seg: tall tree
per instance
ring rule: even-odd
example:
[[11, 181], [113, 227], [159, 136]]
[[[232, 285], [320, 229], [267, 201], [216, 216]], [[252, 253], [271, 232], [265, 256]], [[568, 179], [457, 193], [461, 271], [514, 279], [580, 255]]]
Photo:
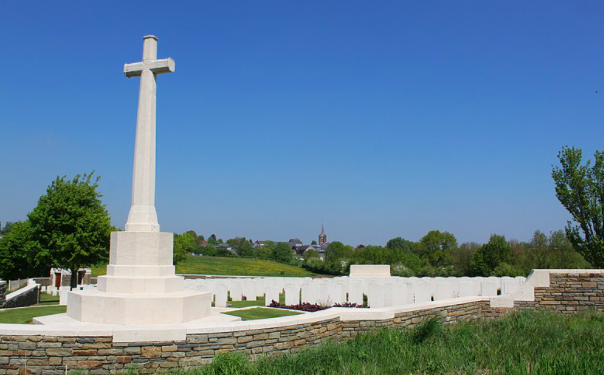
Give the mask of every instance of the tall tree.
[[173, 241], [174, 241], [173, 248], [173, 264], [175, 265], [180, 262], [186, 259], [188, 254], [194, 252], [198, 249], [198, 245], [196, 241], [196, 237], [189, 231], [182, 234], [175, 234]]
[[237, 255], [241, 256], [248, 257], [253, 255], [253, 245], [244, 237], [235, 237], [237, 238], [227, 240], [228, 244], [233, 247], [237, 254]]
[[272, 258], [276, 261], [284, 263], [290, 263], [293, 259], [293, 253], [292, 249], [288, 243], [282, 242], [278, 242], [275, 246], [273, 250]]
[[426, 253], [424, 254], [417, 254], [421, 257], [428, 260], [432, 266], [438, 267], [440, 266], [444, 266], [450, 263], [447, 254], [453, 249], [457, 248], [457, 241], [454, 235], [448, 232], [441, 232], [437, 230], [432, 230], [419, 240], [425, 247], [415, 247], [418, 249], [425, 249]]
[[470, 265], [470, 274], [473, 276], [490, 276], [496, 268], [503, 263], [511, 265], [512, 259], [511, 247], [503, 235], [492, 234], [489, 240], [489, 242], [480, 247], [475, 253]]
[[411, 252], [412, 252], [413, 246], [413, 242], [402, 238], [403, 237], [398, 237], [391, 239], [387, 242], [386, 247], [390, 249], [397, 250], [399, 250], [406, 253]]
[[582, 165], [582, 150], [572, 147], [565, 147], [557, 154], [561, 165], [553, 167], [552, 176], [554, 180], [556, 195], [559, 200], [572, 216], [573, 220], [567, 223], [566, 234], [572, 244], [585, 259], [595, 267], [604, 267], [604, 152], [595, 151], [594, 156], [595, 162], [592, 167], [590, 159]]
[[68, 181], [65, 177], [57, 177], [47, 189], [46, 194], [39, 199], [38, 204], [28, 216], [31, 223], [31, 238], [40, 245], [39, 257], [47, 257], [49, 263], [56, 267], [71, 270], [71, 288], [77, 287], [78, 278], [78, 270], [107, 260], [108, 254], [110, 233], [112, 229], [108, 212], [100, 200], [102, 196], [97, 190], [100, 177], [93, 178], [93, 173], [89, 174], [79, 175]]
[[50, 269], [50, 265], [46, 262], [44, 258], [39, 256], [39, 244], [32, 240], [31, 225], [29, 221], [11, 223], [11, 230], [0, 239], [0, 278], [9, 279], [7, 280], [47, 275]]
[[329, 243], [326, 249], [325, 256], [325, 262], [336, 269], [340, 270], [342, 261], [347, 261], [351, 259], [355, 250], [351, 247], [353, 246], [345, 245], [340, 241], [336, 241]]

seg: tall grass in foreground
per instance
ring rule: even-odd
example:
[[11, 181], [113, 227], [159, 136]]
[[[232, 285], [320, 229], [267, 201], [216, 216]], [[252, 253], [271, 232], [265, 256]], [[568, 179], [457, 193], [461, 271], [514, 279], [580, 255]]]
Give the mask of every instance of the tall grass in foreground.
[[414, 328], [406, 329], [384, 329], [371, 333], [360, 335], [354, 339], [340, 343], [330, 342], [296, 354], [264, 357], [251, 363], [247, 357], [239, 353], [231, 353], [216, 357], [213, 363], [199, 368], [180, 372], [181, 375], [291, 374], [522, 374], [604, 374], [604, 313], [594, 312], [584, 312], [578, 315], [566, 316], [544, 311], [525, 311], [512, 313], [503, 318], [490, 321], [472, 321], [443, 326], [437, 319], [429, 320]]

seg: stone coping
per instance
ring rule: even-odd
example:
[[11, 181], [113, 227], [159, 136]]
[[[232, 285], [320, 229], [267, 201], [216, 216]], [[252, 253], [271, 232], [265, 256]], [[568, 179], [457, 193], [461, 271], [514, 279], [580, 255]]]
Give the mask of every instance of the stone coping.
[[187, 334], [222, 333], [284, 327], [318, 322], [338, 318], [344, 321], [383, 320], [394, 318], [395, 314], [400, 313], [462, 304], [479, 301], [488, 301], [490, 297], [467, 297], [419, 304], [371, 309], [359, 308], [332, 308], [312, 313], [268, 319], [245, 321], [223, 322], [192, 322], [183, 324], [163, 325], [112, 325], [72, 322], [43, 325], [29, 324], [0, 324], [0, 335], [6, 336], [21, 335], [30, 335], [76, 337], [113, 336], [115, 342], [176, 341], [185, 340]]
[[6, 300], [12, 299], [13, 298], [24, 293], [25, 293], [38, 286], [38, 284], [34, 283], [27, 283], [29, 284], [11, 293], [6, 295]]

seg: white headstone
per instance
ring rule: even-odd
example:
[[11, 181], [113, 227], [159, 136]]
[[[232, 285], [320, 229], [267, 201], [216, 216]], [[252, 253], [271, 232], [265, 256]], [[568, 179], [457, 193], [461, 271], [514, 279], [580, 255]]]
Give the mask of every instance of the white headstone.
[[269, 286], [266, 288], [265, 301], [265, 306], [269, 306], [272, 302], [273, 300], [277, 302], [279, 302], [279, 298], [280, 290], [279, 286]]
[[228, 293], [229, 291], [227, 286], [226, 283], [218, 283], [215, 288], [215, 306], [218, 307], [226, 307], [227, 305], [228, 297]]
[[300, 303], [300, 286], [296, 284], [291, 283], [285, 285], [285, 304], [288, 305], [296, 305]]

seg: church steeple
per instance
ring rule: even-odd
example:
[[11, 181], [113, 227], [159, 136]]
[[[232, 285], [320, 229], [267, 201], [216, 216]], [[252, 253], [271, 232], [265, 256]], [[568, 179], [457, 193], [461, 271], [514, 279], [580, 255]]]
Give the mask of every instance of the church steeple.
[[318, 238], [318, 243], [324, 250], [327, 246], [327, 235], [326, 235], [323, 222], [322, 221], [322, 225], [321, 232]]

